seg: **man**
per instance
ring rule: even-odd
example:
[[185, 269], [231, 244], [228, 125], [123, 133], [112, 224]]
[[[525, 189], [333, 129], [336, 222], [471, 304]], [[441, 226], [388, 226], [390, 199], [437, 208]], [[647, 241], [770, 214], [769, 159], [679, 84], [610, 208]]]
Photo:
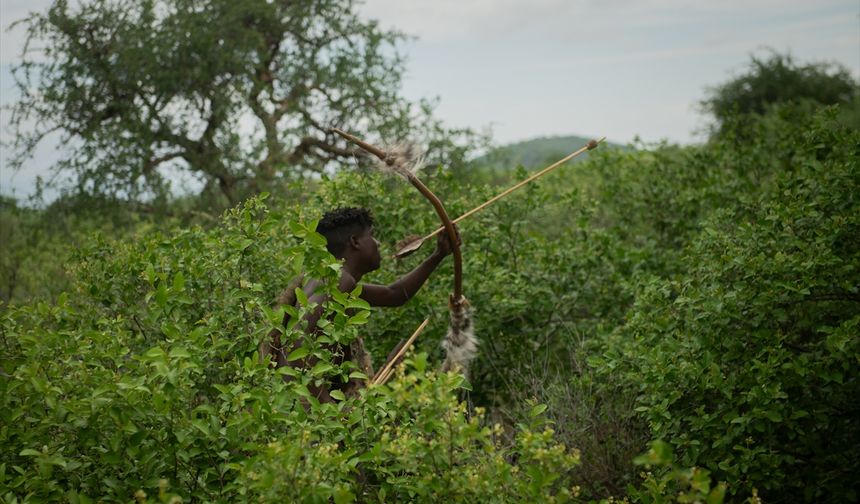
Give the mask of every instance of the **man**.
[[[340, 208], [326, 213], [317, 225], [317, 232], [326, 238], [328, 251], [343, 262], [338, 287], [341, 292], [350, 292], [358, 285], [364, 275], [379, 268], [381, 261], [378, 242], [374, 237], [373, 219], [368, 209], [360, 208]], [[437, 246], [433, 253], [418, 266], [389, 285], [362, 283], [360, 297], [373, 306], [401, 306], [414, 296], [445, 257], [451, 253], [451, 246], [446, 234], [442, 233], [437, 240]], [[300, 340], [289, 348], [280, 347], [280, 332], [274, 331], [271, 335], [272, 343], [260, 353], [271, 355], [277, 367], [288, 365], [298, 367], [307, 367], [315, 364], [315, 359], [309, 358], [288, 362], [285, 355], [302, 344]], [[317, 330], [317, 323], [323, 312], [322, 305], [326, 300], [325, 295], [315, 292], [321, 281], [311, 279], [303, 289], [310, 303], [319, 306], [305, 317], [307, 324], [306, 333], [311, 334]], [[367, 374], [371, 373], [369, 358], [363, 348], [363, 341], [359, 337], [356, 342], [348, 348], [332, 348], [338, 365], [345, 360], [352, 360]], [[332, 383], [318, 387], [311, 387], [310, 391], [322, 402], [331, 402], [330, 391], [334, 388], [342, 389], [346, 395], [355, 392], [360, 385], [355, 379], [344, 386]], [[287, 289], [278, 303], [295, 304], [295, 296], [293, 291], [301, 282]]]

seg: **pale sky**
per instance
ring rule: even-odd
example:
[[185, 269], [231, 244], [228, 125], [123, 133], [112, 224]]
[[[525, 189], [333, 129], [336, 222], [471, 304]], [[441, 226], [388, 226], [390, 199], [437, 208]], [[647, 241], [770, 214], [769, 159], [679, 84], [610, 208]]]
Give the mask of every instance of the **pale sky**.
[[[403, 92], [407, 98], [439, 97], [437, 115], [452, 127], [491, 128], [496, 144], [552, 135], [607, 136], [610, 141], [628, 143], [638, 136], [648, 142], [663, 140], [685, 144], [701, 140], [695, 133], [705, 124], [697, 104], [705, 96], [706, 88], [722, 82], [743, 71], [752, 53], [763, 55], [765, 46], [792, 54], [800, 62], [828, 60], [841, 63], [860, 79], [860, 0], [717, 0], [706, 1], [678, 0], [366, 0], [360, 8], [363, 14], [418, 38], [401, 46], [408, 59]], [[9, 74], [9, 66], [18, 61], [22, 40], [21, 30], [6, 30], [9, 24], [32, 10], [46, 10], [51, 0], [1, 0], [0, 21], [4, 29], [0, 42], [0, 103], [14, 101]], [[50, 163], [57, 155], [52, 145], [45, 145], [27, 169], [13, 175], [5, 166], [5, 147], [0, 155], [0, 193], [22, 196], [30, 192], [37, 174], [45, 174]], [[3, 111], [1, 140], [8, 140], [8, 115]]]

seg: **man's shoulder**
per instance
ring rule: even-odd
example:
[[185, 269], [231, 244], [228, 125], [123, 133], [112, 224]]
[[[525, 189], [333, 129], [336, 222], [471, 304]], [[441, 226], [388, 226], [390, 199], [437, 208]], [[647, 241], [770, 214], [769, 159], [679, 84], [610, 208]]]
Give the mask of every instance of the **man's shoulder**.
[[[324, 289], [321, 289], [324, 283], [322, 280], [314, 278], [309, 278], [302, 289], [309, 298], [324, 297]], [[346, 272], [343, 272], [338, 283], [338, 289], [343, 292], [351, 292], [358, 284], [355, 278], [350, 274]]]
[[275, 300], [275, 305], [295, 305], [296, 299], [295, 289], [301, 288], [304, 281], [304, 275], [302, 274], [291, 279], [286, 288], [284, 288]]
[[357, 281], [349, 272], [343, 271], [339, 282], [338, 289], [343, 292], [351, 292], [357, 285]]

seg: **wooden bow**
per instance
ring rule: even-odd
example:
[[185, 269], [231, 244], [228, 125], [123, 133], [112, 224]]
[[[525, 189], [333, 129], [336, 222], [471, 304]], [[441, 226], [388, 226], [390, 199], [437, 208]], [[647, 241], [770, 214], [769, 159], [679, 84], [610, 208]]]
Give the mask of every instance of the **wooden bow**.
[[333, 128], [332, 131], [366, 151], [374, 155], [396, 172], [407, 179], [432, 205], [441, 221], [451, 245], [454, 264], [454, 289], [451, 298], [452, 307], [459, 307], [465, 300], [462, 294], [462, 257], [458, 237], [454, 226], [441, 201], [409, 168], [403, 165], [402, 160], [381, 149], [337, 128]]

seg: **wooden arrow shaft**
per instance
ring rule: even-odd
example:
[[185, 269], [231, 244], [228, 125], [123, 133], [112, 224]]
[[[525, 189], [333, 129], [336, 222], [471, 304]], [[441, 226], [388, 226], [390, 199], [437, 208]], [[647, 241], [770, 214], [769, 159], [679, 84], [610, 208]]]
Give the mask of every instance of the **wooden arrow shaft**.
[[402, 357], [412, 344], [417, 337], [424, 329], [429, 322], [429, 318], [423, 321], [406, 342], [399, 350], [394, 357], [387, 362], [374, 376], [370, 382], [375, 385], [383, 383], [387, 380], [395, 363]]
[[[605, 136], [596, 141], [593, 140], [583, 147], [518, 183], [478, 206], [470, 210], [450, 222], [455, 224], [480, 211], [525, 185], [539, 178], [560, 166], [566, 162], [588, 150], [595, 148], [600, 143], [604, 141], [606, 137]], [[421, 238], [422, 242], [442, 232], [447, 227], [443, 226], [438, 228], [431, 233]]]

